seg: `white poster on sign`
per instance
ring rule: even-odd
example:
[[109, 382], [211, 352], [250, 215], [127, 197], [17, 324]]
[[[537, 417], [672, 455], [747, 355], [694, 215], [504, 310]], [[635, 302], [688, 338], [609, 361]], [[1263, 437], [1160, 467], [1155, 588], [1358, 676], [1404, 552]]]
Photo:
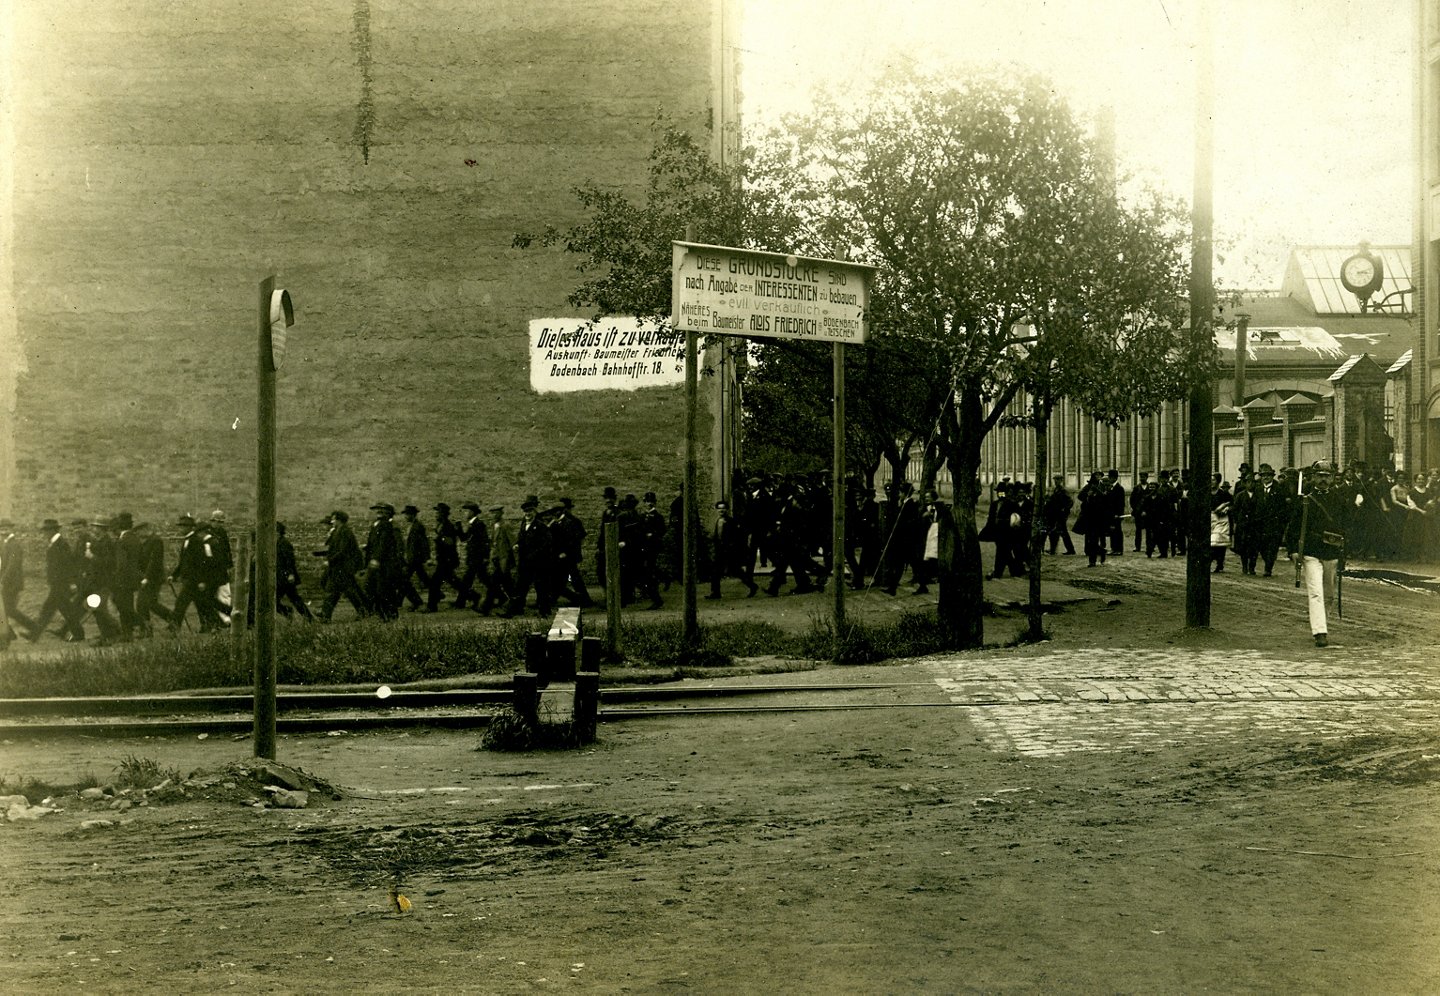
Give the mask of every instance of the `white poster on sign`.
[[530, 385], [537, 393], [564, 393], [591, 390], [635, 390], [647, 387], [672, 386], [684, 384], [685, 335], [656, 329], [654, 321], [643, 322], [633, 317], [616, 317], [589, 322], [574, 318], [543, 318], [529, 321]]

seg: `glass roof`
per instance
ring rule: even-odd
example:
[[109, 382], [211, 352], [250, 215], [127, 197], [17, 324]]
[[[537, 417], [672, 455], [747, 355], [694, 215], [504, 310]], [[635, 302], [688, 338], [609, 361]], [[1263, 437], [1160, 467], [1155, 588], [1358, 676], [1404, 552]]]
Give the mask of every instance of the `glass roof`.
[[[1292, 258], [1316, 314], [1361, 314], [1360, 305], [1354, 294], [1345, 289], [1340, 279], [1340, 269], [1345, 260], [1359, 251], [1356, 246], [1310, 246], [1294, 248]], [[1413, 286], [1410, 273], [1411, 251], [1409, 246], [1371, 247], [1370, 252], [1381, 259], [1384, 272], [1382, 285], [1370, 299], [1372, 307], [1391, 293], [1411, 290]], [[1395, 314], [1398, 310], [1395, 302], [1403, 300], [1405, 309], [1413, 308], [1413, 297], [1397, 295], [1389, 301], [1388, 313]]]

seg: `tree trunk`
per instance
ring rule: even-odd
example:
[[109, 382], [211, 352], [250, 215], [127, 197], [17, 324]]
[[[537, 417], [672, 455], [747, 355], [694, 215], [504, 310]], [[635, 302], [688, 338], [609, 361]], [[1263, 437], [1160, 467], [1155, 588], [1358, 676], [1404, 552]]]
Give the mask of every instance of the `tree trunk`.
[[967, 385], [956, 392], [953, 420], [949, 428], [945, 457], [951, 472], [954, 489], [952, 508], [956, 529], [956, 539], [953, 563], [941, 566], [938, 593], [937, 618], [956, 648], [975, 649], [983, 646], [984, 593], [981, 554], [976, 523], [976, 510], [980, 493], [979, 474], [983, 434], [981, 396], [978, 386]]
[[919, 489], [922, 493], [926, 491], [937, 490], [935, 484], [938, 472], [944, 461], [938, 439], [933, 437], [925, 443], [922, 458], [922, 471]]

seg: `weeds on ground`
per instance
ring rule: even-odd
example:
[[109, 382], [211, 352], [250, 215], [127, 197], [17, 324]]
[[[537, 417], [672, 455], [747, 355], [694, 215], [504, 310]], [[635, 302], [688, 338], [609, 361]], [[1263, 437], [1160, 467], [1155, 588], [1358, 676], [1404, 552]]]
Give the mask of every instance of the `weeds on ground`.
[[[525, 659], [524, 642], [537, 622], [517, 620], [500, 625], [422, 625], [361, 620], [337, 625], [285, 625], [276, 630], [277, 680], [286, 685], [401, 684], [473, 674], [511, 674]], [[238, 648], [229, 634], [164, 636], [94, 651], [70, 650], [60, 657], [17, 654], [9, 657], [0, 671], [0, 698], [161, 694], [203, 688], [249, 688], [253, 681], [253, 634], [245, 633]], [[658, 669], [666, 679], [731, 665], [736, 658], [770, 656], [817, 660], [836, 660], [833, 624], [827, 619], [816, 619], [810, 632], [796, 637], [769, 623], [745, 621], [700, 627], [698, 642], [688, 645], [680, 621], [624, 622], [621, 636], [623, 664]], [[932, 609], [908, 612], [892, 623], [848, 623], [838, 662], [855, 664], [918, 656], [952, 648]]]
[[511, 708], [507, 708], [494, 715], [485, 727], [481, 740], [480, 748], [486, 750], [516, 752], [546, 749], [567, 749], [581, 745], [573, 722], [553, 723], [532, 723]]
[[177, 783], [183, 779], [181, 772], [174, 768], [164, 768], [156, 760], [133, 755], [125, 755], [117, 766], [114, 784], [119, 788], [151, 788], [167, 780]]
[[953, 639], [947, 629], [937, 619], [933, 611], [917, 610], [904, 613], [895, 622], [876, 624], [849, 621], [844, 627], [838, 644], [833, 620], [827, 617], [813, 619], [810, 631], [801, 640], [801, 655], [848, 665], [877, 663], [884, 660], [920, 656], [954, 649]]
[[[520, 621], [497, 626], [422, 626], [361, 620], [341, 625], [296, 625], [280, 627], [276, 633], [277, 680], [283, 684], [311, 685], [380, 682], [399, 683], [477, 673], [509, 673], [524, 656], [524, 636], [530, 627]], [[200, 688], [249, 687], [253, 680], [253, 634], [243, 635], [238, 655], [231, 635], [161, 637], [93, 651], [70, 650], [59, 658], [17, 654], [0, 671], [0, 697], [74, 696], [152, 694]]]
[[662, 668], [708, 668], [729, 666], [734, 658], [791, 653], [794, 649], [794, 639], [772, 624], [755, 622], [741, 622], [699, 627], [698, 640], [694, 645], [686, 644], [683, 622], [636, 623], [627, 621], [621, 627], [621, 646], [626, 662]]

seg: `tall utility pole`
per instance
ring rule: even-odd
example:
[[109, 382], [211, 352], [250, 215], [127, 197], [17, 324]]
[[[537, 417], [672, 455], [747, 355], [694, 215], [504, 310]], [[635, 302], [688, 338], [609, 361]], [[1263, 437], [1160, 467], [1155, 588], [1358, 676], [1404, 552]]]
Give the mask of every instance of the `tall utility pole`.
[[1192, 263], [1190, 285], [1190, 318], [1193, 356], [1199, 361], [1192, 371], [1189, 398], [1189, 488], [1187, 538], [1186, 628], [1208, 628], [1210, 624], [1211, 594], [1209, 535], [1213, 434], [1213, 365], [1205, 360], [1212, 353], [1213, 291], [1213, 115], [1214, 111], [1213, 14], [1210, 0], [1202, 0], [1199, 10], [1199, 35], [1196, 54], [1196, 118], [1193, 207], [1192, 212]]

